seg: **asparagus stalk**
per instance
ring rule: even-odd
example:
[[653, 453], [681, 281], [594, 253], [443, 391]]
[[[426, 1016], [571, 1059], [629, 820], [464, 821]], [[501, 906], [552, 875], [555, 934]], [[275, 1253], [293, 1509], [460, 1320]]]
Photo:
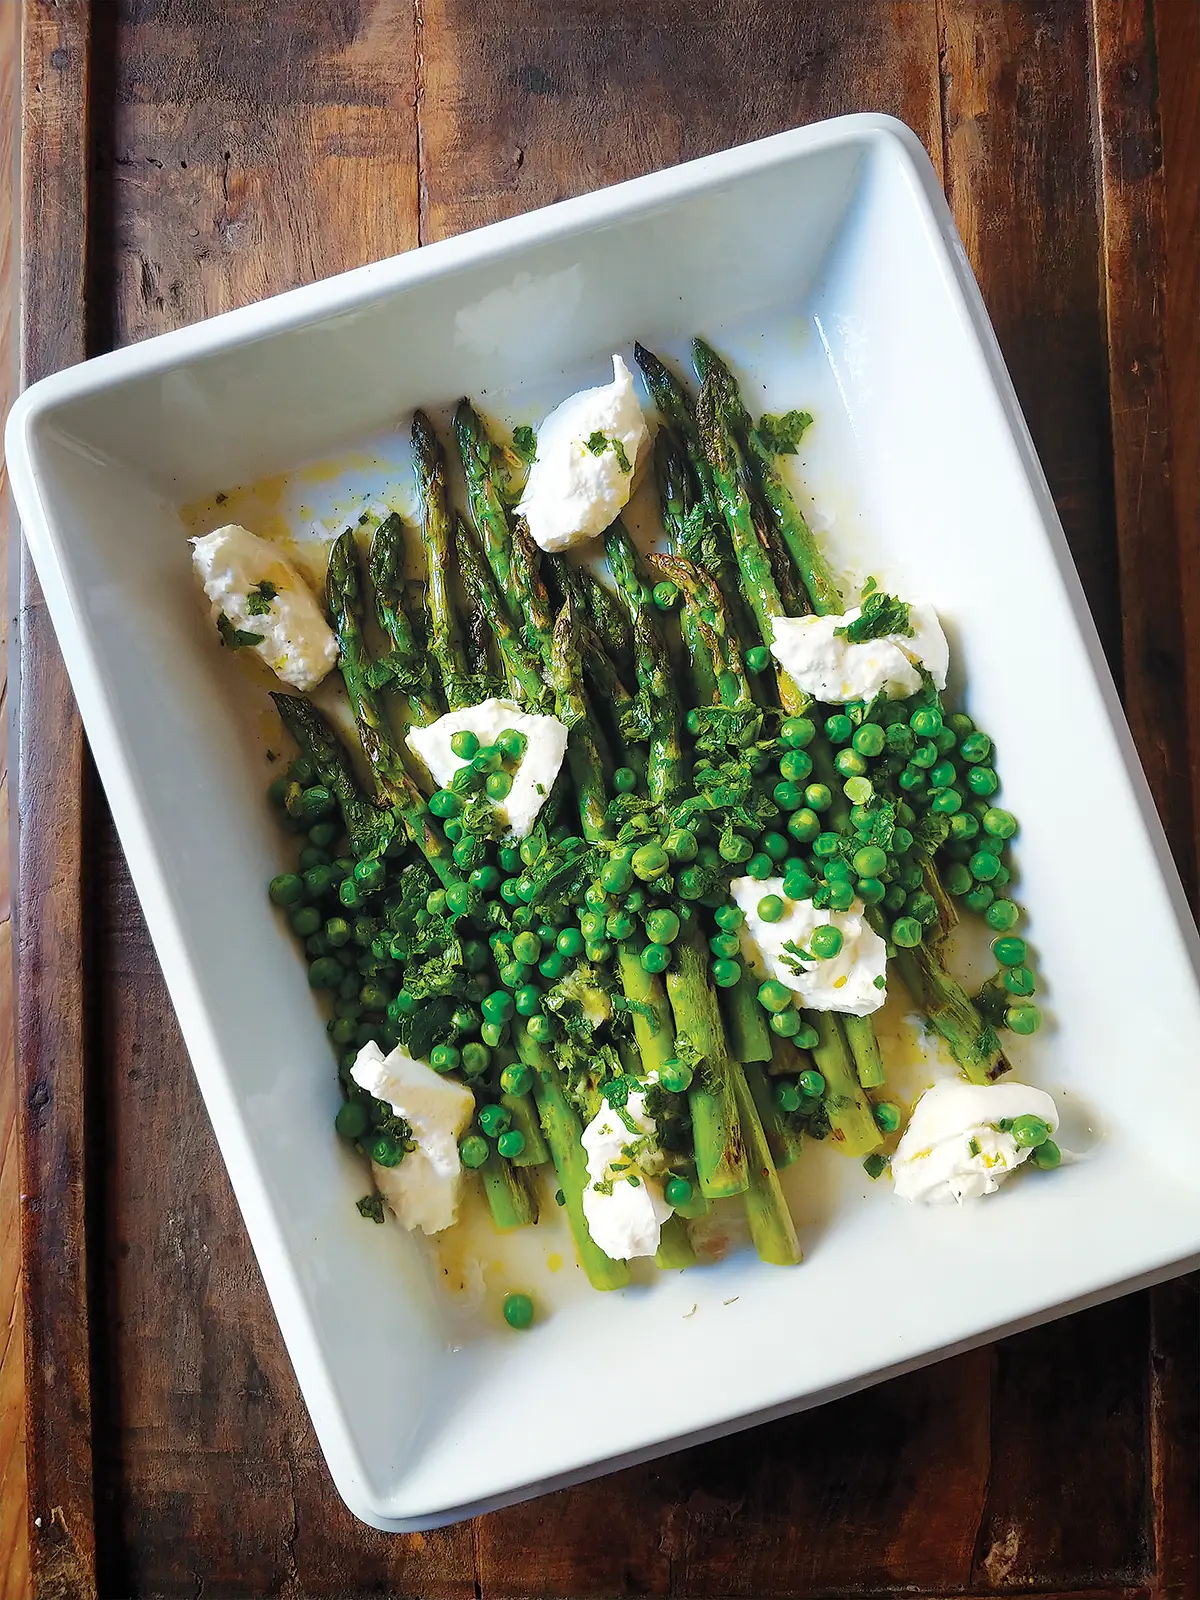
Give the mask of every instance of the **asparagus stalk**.
[[824, 1101], [834, 1140], [845, 1154], [854, 1157], [866, 1156], [883, 1142], [869, 1103], [862, 1091], [847, 1045], [840, 1018], [831, 1012], [812, 1012], [805, 1015], [818, 1034], [818, 1042], [812, 1049], [813, 1060], [826, 1082]]
[[746, 1206], [752, 1239], [759, 1257], [770, 1264], [791, 1265], [798, 1264], [802, 1257], [794, 1225], [787, 1207], [769, 1145], [757, 1107], [740, 1064], [731, 1063], [730, 1072], [739, 1116], [745, 1139], [749, 1184], [746, 1194]]
[[581, 1124], [566, 1097], [558, 1071], [548, 1051], [531, 1040], [526, 1024], [519, 1019], [513, 1031], [519, 1054], [534, 1074], [533, 1093], [546, 1142], [551, 1152], [577, 1254], [592, 1287], [599, 1289], [623, 1288], [630, 1279], [627, 1263], [609, 1258], [592, 1240], [583, 1210], [583, 1195], [590, 1180], [581, 1139]]
[[660, 1242], [655, 1258], [657, 1266], [665, 1270], [676, 1270], [685, 1269], [696, 1264], [697, 1256], [684, 1220], [678, 1213], [674, 1213], [663, 1223], [660, 1238]]
[[507, 515], [497, 482], [497, 467], [493, 447], [484, 423], [468, 400], [459, 403], [454, 415], [454, 428], [464, 469], [472, 518], [500, 593], [508, 597], [513, 592], [511, 575], [512, 539]]
[[591, 844], [610, 837], [611, 829], [607, 819], [608, 798], [602, 760], [596, 739], [596, 724], [588, 705], [583, 685], [573, 601], [568, 600], [558, 617], [553, 634], [551, 656], [551, 680], [556, 694], [556, 715], [568, 730], [567, 760], [577, 793], [583, 837]]
[[713, 376], [719, 401], [747, 459], [749, 481], [768, 516], [774, 536], [781, 541], [805, 589], [813, 611], [819, 616], [842, 611], [842, 599], [833, 573], [778, 469], [777, 461], [754, 428], [732, 373], [705, 341], [696, 338], [693, 348], [696, 370], [702, 382]]
[[760, 1061], [742, 1063], [742, 1071], [754, 1103], [772, 1159], [777, 1169], [782, 1169], [796, 1160], [801, 1151], [802, 1135], [789, 1126], [784, 1113], [775, 1097], [771, 1080]]
[[474, 535], [461, 518], [456, 518], [456, 541], [461, 574], [468, 591], [474, 596], [499, 651], [510, 683], [518, 696], [533, 711], [543, 711], [549, 703], [550, 694], [541, 676], [538, 662], [527, 647], [513, 623]]
[[538, 548], [529, 533], [523, 518], [518, 517], [512, 530], [510, 571], [513, 594], [517, 597], [524, 620], [523, 629], [526, 646], [539, 655], [544, 671], [549, 671], [551, 642], [554, 624], [554, 611], [541, 570]]
[[430, 723], [440, 714], [432, 689], [428, 664], [424, 652], [418, 644], [406, 610], [404, 590], [404, 527], [399, 515], [391, 514], [381, 523], [372, 540], [369, 562], [369, 582], [374, 596], [377, 620], [391, 645], [391, 659], [379, 664], [389, 668], [387, 675], [392, 685], [404, 693], [409, 720], [419, 725]]
[[331, 550], [327, 580], [327, 603], [339, 641], [341, 671], [357, 723], [360, 739], [383, 799], [399, 812], [413, 842], [418, 846], [443, 883], [453, 882], [454, 874], [449, 845], [435, 819], [429, 813], [396, 748], [377, 691], [371, 686], [369, 674], [370, 661], [361, 629], [364, 608], [354, 535], [349, 529], [336, 540]]
[[436, 662], [448, 704], [452, 710], [473, 703], [472, 678], [451, 586], [452, 528], [447, 498], [445, 454], [429, 419], [419, 410], [414, 416], [412, 428], [414, 468], [422, 514], [422, 523], [428, 566], [428, 601], [430, 620], [430, 652]]
[[538, 1208], [535, 1200], [515, 1169], [516, 1163], [509, 1163], [493, 1146], [483, 1167], [479, 1169], [490, 1213], [498, 1230], [505, 1233], [538, 1221]]
[[315, 769], [321, 782], [336, 797], [355, 856], [360, 859], [372, 859], [381, 856], [396, 834], [396, 824], [392, 813], [376, 806], [361, 793], [346, 749], [316, 707], [300, 695], [273, 692], [271, 696], [285, 727]]

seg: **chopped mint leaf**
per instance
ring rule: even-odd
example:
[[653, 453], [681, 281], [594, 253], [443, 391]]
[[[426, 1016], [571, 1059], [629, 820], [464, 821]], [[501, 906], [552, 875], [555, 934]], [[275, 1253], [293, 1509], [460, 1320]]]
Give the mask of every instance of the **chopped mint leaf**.
[[536, 435], [534, 429], [528, 425], [521, 425], [514, 428], [512, 434], [512, 448], [515, 455], [522, 461], [526, 463], [532, 463], [536, 454]]
[[781, 415], [763, 415], [754, 434], [758, 442], [765, 451], [773, 455], [796, 455], [801, 438], [813, 420], [809, 412], [791, 410]]
[[785, 959], [783, 964], [798, 975], [802, 975], [806, 969], [803, 963], [813, 963], [817, 958], [808, 950], [804, 948], [795, 941], [789, 940], [783, 946], [783, 950], [788, 953], [789, 959]]
[[886, 977], [882, 974], [878, 974], [873, 981], [873, 985], [878, 989], [882, 990], [886, 988]]
[[977, 1139], [973, 1137], [969, 1142], [968, 1146], [969, 1154], [973, 1157], [978, 1157], [981, 1153], [981, 1148]]
[[228, 498], [227, 494], [224, 492], [218, 492], [214, 497], [214, 503], [218, 505], [224, 504]]
[[622, 441], [617, 437], [610, 438], [600, 430], [595, 430], [584, 443], [586, 447], [594, 456], [600, 456], [607, 449], [613, 449], [619, 469], [628, 474], [632, 469]]
[[851, 643], [861, 643], [890, 636], [911, 637], [913, 633], [908, 604], [877, 589], [863, 595], [860, 616], [851, 622], [835, 629], [835, 635], [844, 637]]
[[228, 649], [235, 650], [256, 645], [264, 640], [265, 635], [236, 628], [222, 611], [217, 617], [216, 624], [223, 645]]
[[252, 616], [268, 614], [270, 610], [270, 604], [276, 597], [278, 593], [277, 587], [267, 580], [263, 580], [248, 592], [246, 610]]
[[356, 1202], [357, 1209], [361, 1215], [377, 1224], [384, 1223], [383, 1202], [382, 1196], [377, 1192], [365, 1196]]
[[557, 1206], [564, 1207], [566, 1203], [564, 1191], [560, 1188], [555, 1191], [554, 1199]]
[[878, 1151], [867, 1156], [862, 1163], [864, 1170], [872, 1180], [878, 1179], [886, 1169], [888, 1165], [888, 1159]]

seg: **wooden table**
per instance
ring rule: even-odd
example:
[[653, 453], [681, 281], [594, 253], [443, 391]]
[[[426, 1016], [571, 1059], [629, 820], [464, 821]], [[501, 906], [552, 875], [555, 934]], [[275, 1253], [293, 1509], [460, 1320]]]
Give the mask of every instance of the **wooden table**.
[[[96, 0], [25, 0], [25, 376], [441, 236], [730, 144], [853, 108], [889, 110], [917, 130], [942, 175], [1048, 473], [1156, 795], [1190, 887], [1200, 748], [1200, 595], [1195, 521], [1200, 464], [1194, 321], [1195, 76], [1200, 60], [1195, 0], [530, 0]], [[802, 1596], [880, 1593], [1196, 1595], [1196, 1282], [1131, 1297], [799, 1417], [437, 1534], [385, 1538], [354, 1523], [325, 1475], [214, 1145], [83, 739], [37, 585], [26, 562], [20, 591], [19, 1033], [34, 1563], [40, 1595]], [[803, 1329], [780, 1333], [803, 1360]]]

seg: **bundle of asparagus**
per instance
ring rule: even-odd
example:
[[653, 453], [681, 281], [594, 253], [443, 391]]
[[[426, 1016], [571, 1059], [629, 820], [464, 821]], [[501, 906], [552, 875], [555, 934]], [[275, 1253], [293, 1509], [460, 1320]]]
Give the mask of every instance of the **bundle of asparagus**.
[[[883, 1170], [882, 1144], [900, 1125], [870, 1015], [878, 1004], [806, 1006], [796, 984], [763, 972], [748, 934], [804, 906], [817, 923], [784, 960], [806, 977], [837, 961], [852, 923], [886, 955], [971, 1082], [986, 1085], [1008, 1070], [997, 1028], [1035, 1029], [1034, 985], [1003, 854], [1017, 823], [997, 805], [990, 741], [963, 713], [948, 714], [928, 673], [914, 695], [835, 705], [825, 717], [777, 658], [788, 619], [840, 615], [843, 596], [777, 464], [808, 419], [753, 423], [729, 367], [697, 339], [698, 399], [648, 350], [635, 355], [662, 420], [653, 451], [667, 551], [643, 560], [618, 516], [604, 533], [612, 589], [566, 556], [539, 550], [516, 510], [515, 459], [464, 399], [453, 420], [471, 511], [468, 523], [449, 506], [446, 455], [429, 418], [418, 412], [411, 426], [427, 579], [416, 591], [404, 582], [405, 528], [393, 514], [375, 530], [365, 570], [351, 529], [332, 546], [325, 597], [366, 768], [304, 695], [273, 696], [301, 755], [271, 790], [289, 826], [306, 836], [296, 871], [275, 877], [269, 890], [307, 949], [310, 983], [333, 999], [328, 1025], [346, 1095], [336, 1125], [386, 1175], [413, 1158], [414, 1128], [360, 1066], [362, 1051], [395, 1050], [470, 1090], [457, 1131], [457, 1160], [479, 1173], [494, 1223], [504, 1231], [537, 1219], [539, 1170], [550, 1167], [588, 1280], [601, 1289], [628, 1282], [627, 1256], [653, 1253], [662, 1267], [688, 1267], [695, 1259], [686, 1224], [717, 1201], [741, 1196], [756, 1251], [769, 1263], [794, 1264], [801, 1254], [777, 1175], [812, 1137]], [[1000, 969], [975, 1001], [946, 969], [941, 948], [960, 905], [987, 917]], [[907, 607], [872, 590], [842, 631], [858, 642], [906, 630]], [[529, 776], [561, 735], [566, 764], [549, 763], [534, 797]]]

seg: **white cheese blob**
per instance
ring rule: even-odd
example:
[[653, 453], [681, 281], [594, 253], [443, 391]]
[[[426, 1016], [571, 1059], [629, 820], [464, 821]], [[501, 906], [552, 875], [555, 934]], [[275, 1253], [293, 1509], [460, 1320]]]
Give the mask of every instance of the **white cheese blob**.
[[972, 1199], [996, 1192], [1003, 1180], [1032, 1155], [1032, 1148], [1019, 1146], [1011, 1133], [998, 1127], [1000, 1121], [1029, 1115], [1042, 1119], [1054, 1133], [1060, 1123], [1054, 1101], [1046, 1092], [1014, 1081], [978, 1086], [957, 1079], [938, 1082], [919, 1099], [890, 1164], [897, 1195], [907, 1200], [934, 1203]]
[[374, 1040], [361, 1047], [350, 1073], [362, 1089], [389, 1104], [396, 1116], [403, 1117], [410, 1126], [415, 1147], [406, 1152], [397, 1167], [372, 1166], [377, 1187], [401, 1223], [412, 1232], [419, 1228], [428, 1235], [437, 1234], [456, 1221], [462, 1176], [458, 1142], [474, 1111], [474, 1097], [467, 1088], [433, 1071], [426, 1063], [412, 1058], [399, 1046], [385, 1057]]
[[629, 499], [638, 457], [650, 438], [629, 369], [619, 355], [613, 355], [614, 379], [611, 384], [578, 392], [560, 404], [542, 423], [536, 434], [536, 456], [517, 510], [524, 516], [532, 539], [543, 551], [558, 552], [599, 535], [614, 521]]
[[504, 730], [521, 732], [527, 740], [526, 751], [512, 771], [513, 783], [508, 797], [495, 807], [501, 820], [518, 839], [528, 836], [561, 768], [567, 747], [568, 731], [555, 716], [527, 712], [510, 699], [490, 698], [476, 705], [449, 712], [426, 726], [412, 728], [405, 738], [409, 748], [422, 760], [436, 783], [447, 788], [458, 770], [470, 761], [455, 754], [450, 743], [455, 734], [466, 730], [476, 735], [481, 746], [492, 745]]
[[894, 635], [854, 644], [836, 632], [861, 616], [857, 606], [840, 615], [775, 618], [772, 654], [797, 685], [816, 700], [830, 704], [844, 704], [853, 700], [869, 701], [882, 692], [890, 699], [906, 698], [920, 690], [922, 681], [918, 666], [923, 666], [939, 690], [945, 688], [950, 651], [933, 606], [920, 601], [908, 604], [912, 636]]
[[260, 642], [251, 646], [281, 680], [306, 693], [322, 681], [338, 660], [338, 644], [313, 594], [293, 563], [272, 543], [237, 525], [228, 525], [191, 540], [194, 566], [212, 603], [214, 622], [222, 613], [233, 630], [262, 636]]
[[658, 1124], [646, 1111], [644, 1092], [633, 1090], [621, 1111], [603, 1103], [580, 1136], [587, 1158], [589, 1182], [583, 1194], [583, 1209], [590, 1235], [598, 1248], [615, 1261], [654, 1255], [658, 1249], [663, 1222], [673, 1213], [665, 1199], [660, 1179], [655, 1175], [664, 1165], [655, 1138]]
[[[753, 963], [796, 992], [804, 1008], [866, 1017], [880, 1008], [886, 1000], [886, 944], [866, 921], [862, 902], [856, 899], [848, 911], [816, 908], [811, 899], [791, 900], [784, 893], [782, 878], [759, 880], [743, 876], [730, 884], [731, 897], [746, 915], [741, 934], [743, 952]], [[841, 950], [834, 958], [801, 957], [796, 950], [808, 952], [814, 928], [831, 924], [843, 934]], [[784, 903], [784, 915], [774, 923], [759, 917], [758, 904], [766, 896], [778, 896]]]

